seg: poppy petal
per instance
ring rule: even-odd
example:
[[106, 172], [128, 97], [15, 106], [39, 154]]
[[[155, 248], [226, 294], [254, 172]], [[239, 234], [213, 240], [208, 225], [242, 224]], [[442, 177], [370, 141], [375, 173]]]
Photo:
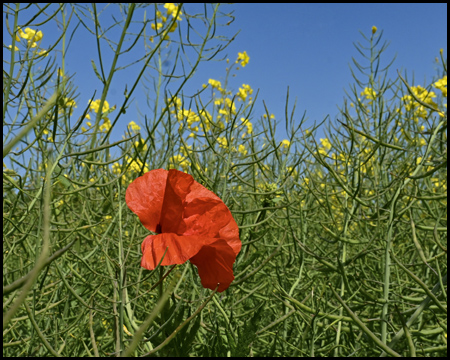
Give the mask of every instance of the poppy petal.
[[141, 246], [142, 254], [141, 266], [149, 270], [154, 270], [165, 254], [164, 258], [161, 264], [162, 266], [178, 264], [182, 264], [197, 254], [203, 246], [210, 244], [216, 241], [218, 239], [198, 236], [181, 236], [171, 233], [163, 233], [158, 235], [150, 235], [145, 238]]
[[156, 169], [148, 172], [134, 180], [127, 188], [125, 197], [127, 205], [133, 212], [137, 214], [144, 227], [153, 232], [160, 232], [160, 221], [167, 180], [168, 171], [163, 169]]
[[233, 249], [236, 255], [240, 252], [241, 242], [239, 239], [239, 232], [238, 227], [232, 216], [231, 212], [225, 204], [217, 197], [217, 200], [210, 198], [196, 198], [187, 203], [184, 212], [184, 222], [185, 230], [182, 232], [186, 235], [197, 235], [221, 238], [225, 240]]
[[218, 292], [222, 292], [228, 288], [234, 279], [233, 270], [233, 265], [236, 259], [236, 255], [231, 247], [227, 243], [225, 240], [220, 239], [208, 245], [204, 245], [198, 253], [198, 254], [190, 259], [191, 263], [197, 266], [199, 275], [201, 279], [202, 286], [214, 290], [219, 284]]
[[161, 223], [161, 232], [166, 233], [176, 233], [181, 235], [179, 228], [182, 221], [182, 217], [184, 210], [186, 196], [190, 191], [191, 185], [195, 182], [192, 176], [183, 172], [177, 170], [171, 169], [168, 173], [165, 190], [160, 223]]

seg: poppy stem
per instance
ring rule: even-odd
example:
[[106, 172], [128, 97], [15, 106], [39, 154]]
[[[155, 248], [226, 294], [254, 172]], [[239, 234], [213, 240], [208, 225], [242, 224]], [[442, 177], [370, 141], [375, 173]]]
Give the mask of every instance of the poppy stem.
[[[158, 287], [159, 291], [159, 300], [161, 300], [163, 296], [164, 292], [163, 282], [165, 277], [164, 274], [164, 269], [161, 265], [159, 269], [160, 271], [160, 278]], [[165, 323], [166, 321], [165, 313], [167, 312], [165, 310], [167, 303], [162, 307], [161, 312], [161, 325]]]
[[158, 285], [159, 291], [159, 298], [160, 300], [163, 293], [163, 285], [164, 275], [164, 271], [163, 267], [160, 266], [159, 271], [160, 269], [160, 275], [158, 283], [160, 284]]

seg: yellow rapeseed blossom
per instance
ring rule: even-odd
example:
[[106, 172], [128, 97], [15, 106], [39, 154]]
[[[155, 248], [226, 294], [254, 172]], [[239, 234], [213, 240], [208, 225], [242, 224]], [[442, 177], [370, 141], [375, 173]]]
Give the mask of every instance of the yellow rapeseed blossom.
[[240, 87], [237, 95], [238, 96], [244, 101], [246, 100], [247, 96], [252, 94], [253, 93], [253, 89], [249, 86], [251, 85], [243, 84], [241, 89]]
[[[174, 18], [177, 14], [179, 6], [177, 6], [173, 3], [165, 3], [164, 8], [168, 9], [167, 10], [167, 15], [172, 15]], [[180, 16], [182, 15], [182, 12], [180, 11], [177, 18], [177, 21], [181, 21], [182, 20]]]
[[447, 75], [446, 75], [441, 79], [440, 79], [432, 85], [441, 91], [444, 97], [447, 97]]
[[111, 128], [111, 124], [110, 120], [106, 117], [105, 116], [103, 124], [102, 124], [99, 129], [101, 130], [99, 131], [106, 132]]
[[155, 23], [151, 23], [151, 28], [156, 31], [162, 28], [163, 26], [163, 24], [159, 22], [158, 21], [155, 25]]
[[[14, 47], [15, 51], [19, 51], [19, 48], [16, 46]], [[12, 49], [12, 45], [8, 45], [8, 48], [11, 50]]]
[[241, 120], [247, 128], [246, 132], [242, 135], [242, 139], [243, 138], [248, 134], [252, 134], [253, 130], [253, 126], [251, 122], [249, 120], [242, 117]]
[[376, 97], [376, 92], [371, 88], [367, 87], [361, 92], [361, 96], [365, 96], [366, 98], [370, 100], [374, 100]]
[[132, 121], [128, 124], [128, 128], [135, 132], [137, 132], [141, 129], [139, 125], [138, 125], [133, 121]]
[[288, 149], [290, 145], [290, 141], [286, 139], [285, 139], [281, 141], [281, 148], [287, 149], [287, 147]]
[[[100, 103], [101, 100], [99, 99], [94, 101], [90, 100], [89, 101], [90, 109], [97, 113], [99, 109]], [[102, 109], [102, 113], [103, 113], [109, 110], [109, 103], [105, 100], [104, 100]]]
[[192, 146], [190, 145], [185, 146], [187, 147], [182, 147], [180, 148], [180, 152], [182, 153], [184, 157], [187, 157], [189, 152], [193, 151], [192, 150]]
[[18, 31], [21, 38], [28, 40], [27, 41], [32, 44], [31, 45], [32, 48], [37, 47], [37, 42], [41, 40], [43, 38], [43, 34], [42, 31], [38, 31], [28, 28], [24, 29], [26, 30], [24, 32], [20, 27]]
[[239, 145], [238, 150], [242, 155], [246, 155], [247, 154], [247, 150], [244, 145], [240, 144], [242, 145]]
[[70, 98], [65, 97], [64, 100], [64, 106], [67, 107], [77, 107], [75, 100], [74, 100]]
[[294, 167], [287, 167], [287, 172], [291, 172], [292, 170], [291, 176], [296, 177], [297, 175], [297, 170], [295, 169], [292, 168]]
[[182, 108], [183, 104], [181, 98], [174, 96], [173, 97], [169, 99], [169, 103], [171, 108], [174, 107], [174, 109], [171, 109], [170, 112], [174, 114], [175, 114], [177, 108], [179, 110]]
[[213, 88], [215, 88], [219, 90], [220, 91], [222, 90], [221, 83], [220, 81], [212, 79], [209, 79], [208, 82], [211, 86]]
[[372, 34], [375, 34], [377, 30], [377, 27], [376, 26], [372, 26]]
[[228, 146], [228, 142], [226, 138], [227, 137], [218, 137], [217, 140], [218, 144], [219, 142], [220, 147], [225, 148], [229, 147]]
[[121, 173], [121, 165], [117, 162], [112, 164], [112, 172], [117, 175]]
[[64, 110], [66, 109], [70, 109], [70, 115], [72, 115], [73, 111], [73, 109], [77, 107], [76, 101], [70, 98], [65, 97], [60, 99], [59, 98], [58, 104], [60, 107], [59, 112], [60, 114], [64, 114]]
[[320, 141], [322, 145], [326, 150], [330, 150], [331, 149], [331, 145], [330, 141], [326, 138], [322, 139], [321, 137]]
[[169, 30], [169, 32], [174, 32], [177, 28], [178, 25], [175, 21], [175, 24], [174, 22]]
[[135, 142], [135, 145], [138, 149], [139, 147], [141, 151], [146, 151], [148, 149], [147, 144], [146, 144], [144, 139], [141, 138], [140, 140]]
[[135, 159], [130, 158], [132, 157], [127, 157], [127, 162], [129, 165], [128, 171], [140, 172], [142, 168], [144, 173], [149, 171], [148, 165], [147, 163], [143, 164], [141, 160], [137, 158]]
[[174, 156], [170, 158], [168, 167], [170, 168], [168, 169], [175, 169], [181, 166], [182, 170], [186, 172], [189, 168], [191, 165], [190, 161], [186, 158], [181, 155], [174, 155]]
[[238, 57], [236, 61], [237, 64], [240, 60], [241, 62], [241, 66], [244, 67], [248, 64], [250, 58], [246, 52], [246, 51], [242, 52], [243, 53], [239, 52], [238, 54]]
[[[426, 118], [428, 115], [428, 109], [416, 101], [414, 97], [408, 94], [402, 97], [401, 99], [405, 104], [405, 110], [413, 112], [413, 120], [418, 124], [418, 118]], [[432, 99], [436, 97], [436, 95], [434, 92], [430, 92], [421, 86], [412, 86], [411, 89], [415, 97], [419, 99], [420, 101], [425, 103], [437, 109], [437, 105]]]
[[225, 98], [223, 101], [224, 107], [218, 111], [219, 113], [220, 114], [228, 116], [230, 113], [231, 111], [231, 114], [235, 114], [236, 113], [236, 109], [235, 104], [230, 98]]
[[[199, 115], [203, 121], [202, 124], [203, 130], [206, 132], [210, 130], [211, 125], [211, 115], [207, 110], [203, 109], [199, 111]], [[199, 118], [200, 120], [200, 117]]]

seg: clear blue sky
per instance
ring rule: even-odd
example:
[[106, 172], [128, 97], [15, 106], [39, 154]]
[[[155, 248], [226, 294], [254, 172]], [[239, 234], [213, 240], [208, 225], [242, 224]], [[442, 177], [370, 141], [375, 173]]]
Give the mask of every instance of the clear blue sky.
[[[290, 104], [297, 98], [296, 118], [300, 119], [305, 110], [308, 124], [322, 121], [328, 114], [333, 120], [338, 113], [337, 106], [342, 104], [346, 89], [353, 81], [349, 67], [352, 57], [362, 59], [352, 43], [364, 41], [358, 30], [369, 36], [373, 25], [384, 32], [383, 39], [391, 43], [384, 55], [384, 65], [397, 53], [397, 58], [391, 69], [393, 78], [397, 69], [403, 72], [406, 68], [410, 77], [415, 74], [415, 85], [429, 83], [437, 71], [433, 61], [439, 54], [439, 49], [443, 47], [445, 59], [447, 55], [447, 4], [239, 4], [223, 5], [222, 12], [226, 13], [233, 12], [236, 21], [218, 30], [230, 36], [241, 30], [237, 37], [225, 51], [232, 62], [239, 52], [246, 50], [250, 57], [250, 62], [230, 84], [235, 91], [244, 83], [260, 91], [255, 108], [255, 116], [264, 114], [262, 99], [266, 102], [270, 113], [275, 114], [277, 119], [283, 120], [287, 87], [290, 86]], [[96, 99], [100, 96], [101, 84], [92, 70], [91, 59], [98, 63], [95, 37], [80, 25], [75, 33], [68, 52], [66, 71], [74, 77], [78, 92], [78, 113], [97, 89]], [[186, 88], [185, 93], [192, 93], [210, 78], [224, 80], [226, 62], [204, 62]], [[139, 122], [140, 118], [135, 109], [138, 103], [141, 111], [145, 111], [146, 94], [141, 88], [133, 94], [135, 99], [110, 140], [120, 139], [127, 123], [132, 120]], [[117, 73], [107, 98], [110, 104], [121, 104], [125, 83], [131, 86], [130, 72]], [[59, 35], [55, 25], [47, 24], [41, 27], [44, 33], [42, 48], [48, 46]], [[121, 18], [117, 5], [111, 5], [102, 16], [100, 20], [112, 22], [111, 14]], [[199, 5], [187, 4], [184, 9], [191, 14], [199, 10]], [[36, 8], [31, 8], [22, 19], [29, 19]], [[4, 45], [9, 45], [12, 41], [4, 31]], [[142, 21], [143, 10], [139, 8], [140, 17]], [[280, 127], [282, 139], [284, 125]], [[9, 51], [4, 50], [4, 55], [9, 56]], [[27, 25], [36, 29], [36, 24]], [[73, 25], [78, 22], [74, 16]]]

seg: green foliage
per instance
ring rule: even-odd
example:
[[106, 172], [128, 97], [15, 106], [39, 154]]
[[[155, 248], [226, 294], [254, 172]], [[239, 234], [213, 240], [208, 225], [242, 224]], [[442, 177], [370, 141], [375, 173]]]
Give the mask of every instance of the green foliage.
[[[356, 45], [363, 62], [353, 59], [354, 81], [335, 121], [325, 122], [325, 138], [316, 137], [320, 124], [306, 128], [306, 118], [296, 119], [288, 95], [284, 123], [288, 138], [280, 142], [276, 129], [281, 122], [266, 109], [266, 114], [255, 114], [256, 95], [247, 83], [237, 90], [229, 89], [228, 78], [252, 63], [244, 51], [226, 69], [225, 81], [211, 80], [190, 97], [182, 89], [199, 65], [219, 55], [229, 42], [220, 31], [232, 19], [215, 5], [206, 4], [203, 14], [189, 14], [189, 6], [120, 4], [110, 5], [123, 16], [109, 27], [97, 5], [4, 5], [6, 28], [11, 38], [11, 57], [4, 60], [3, 280], [4, 328], [3, 356], [114, 356], [118, 355], [195, 356], [343, 356], [415, 355], [440, 356], [446, 355], [447, 315], [447, 135], [446, 84], [447, 64], [441, 53], [440, 72], [431, 84], [415, 85], [404, 75], [389, 79], [383, 57], [382, 33], [374, 29], [365, 46]], [[147, 271], [140, 267], [141, 243], [148, 233], [124, 202], [126, 186], [143, 172], [162, 167], [182, 169], [224, 200], [238, 223], [243, 246], [234, 266], [235, 282], [220, 295], [202, 287], [195, 267], [189, 263]], [[70, 40], [80, 25], [98, 42], [98, 57], [92, 61], [92, 77], [101, 84], [91, 102], [81, 110], [76, 86], [77, 76], [66, 72]], [[151, 89], [144, 122], [138, 126], [128, 110], [138, 85]], [[119, 70], [128, 71], [130, 82], [124, 85], [123, 103], [114, 105], [107, 103], [114, 77]], [[45, 53], [40, 45], [52, 20], [58, 24], [60, 35]], [[124, 121], [128, 126], [122, 140], [111, 142], [111, 136]], [[129, 51], [139, 60], [123, 65]], [[167, 60], [175, 61], [172, 69], [161, 65]], [[74, 119], [76, 106], [81, 117]], [[55, 48], [64, 56], [59, 61]]]

